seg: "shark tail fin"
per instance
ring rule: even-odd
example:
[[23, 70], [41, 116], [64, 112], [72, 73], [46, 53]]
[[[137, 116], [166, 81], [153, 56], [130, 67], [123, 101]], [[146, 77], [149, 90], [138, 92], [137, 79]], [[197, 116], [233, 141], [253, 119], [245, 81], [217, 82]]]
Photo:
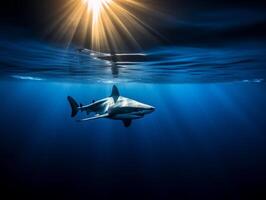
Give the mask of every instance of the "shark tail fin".
[[72, 111], [71, 113], [71, 117], [75, 117], [77, 115], [78, 111], [78, 105], [76, 101], [70, 96], [67, 97], [67, 98], [71, 107]]
[[118, 98], [120, 95], [119, 91], [116, 85], [113, 85], [111, 96], [111, 98], [112, 96], [115, 102], [116, 102]]

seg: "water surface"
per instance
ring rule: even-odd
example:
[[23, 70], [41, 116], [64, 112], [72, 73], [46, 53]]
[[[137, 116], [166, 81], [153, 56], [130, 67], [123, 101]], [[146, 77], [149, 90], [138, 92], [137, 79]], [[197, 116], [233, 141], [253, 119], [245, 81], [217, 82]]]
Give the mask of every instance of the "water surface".
[[131, 53], [120, 52], [115, 56], [105, 53], [95, 52], [88, 50], [81, 50], [76, 47], [72, 47], [64, 48], [50, 44], [46, 42], [29, 38], [15, 38], [6, 36], [1, 39], [0, 48], [0, 56], [1, 76], [14, 78], [42, 80], [44, 79], [62, 81], [89, 83], [128, 82], [143, 83], [187, 83], [232, 82], [244, 81], [259, 82], [264, 81], [266, 76], [265, 65], [266, 61], [265, 54], [265, 45], [257, 43], [248, 43], [235, 45], [215, 47], [180, 47], [175, 46], [169, 47], [159, 47], [141, 52]]

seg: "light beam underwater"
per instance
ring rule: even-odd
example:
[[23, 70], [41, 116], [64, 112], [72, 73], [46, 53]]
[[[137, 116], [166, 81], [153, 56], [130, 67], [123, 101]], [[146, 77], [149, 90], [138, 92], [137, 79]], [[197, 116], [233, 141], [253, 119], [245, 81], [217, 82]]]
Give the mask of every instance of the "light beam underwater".
[[101, 12], [104, 7], [105, 6], [109, 6], [108, 4], [112, 3], [113, 0], [82, 0], [85, 5], [87, 6], [88, 12], [91, 12], [92, 14], [92, 19], [93, 23], [97, 23], [99, 17]]
[[112, 52], [113, 51], [117, 52], [122, 49], [133, 48], [137, 50], [141, 50], [141, 43], [140, 38], [155, 42], [156, 42], [160, 34], [143, 20], [147, 15], [150, 18], [154, 17], [159, 11], [154, 10], [150, 4], [144, 3], [146, 1], [136, 0], [65, 0], [66, 2], [58, 11], [54, 19], [55, 19], [47, 32], [53, 32], [55, 39], [66, 41], [68, 47], [75, 37], [83, 45], [87, 43], [92, 50], [103, 52], [106, 51]]

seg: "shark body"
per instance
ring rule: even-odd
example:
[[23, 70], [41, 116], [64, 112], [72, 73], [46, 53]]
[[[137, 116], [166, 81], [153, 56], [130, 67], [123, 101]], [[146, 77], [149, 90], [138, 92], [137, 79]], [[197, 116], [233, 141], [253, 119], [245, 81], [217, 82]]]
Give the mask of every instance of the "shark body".
[[72, 109], [71, 117], [75, 117], [79, 111], [82, 112], [86, 112], [88, 116], [92, 112], [96, 114], [92, 117], [77, 120], [81, 122], [103, 118], [107, 118], [117, 120], [122, 120], [125, 127], [129, 127], [133, 119], [138, 119], [143, 117], [147, 114], [152, 113], [155, 109], [154, 107], [134, 100], [132, 99], [121, 96], [119, 92], [117, 87], [114, 85], [112, 89], [112, 93], [111, 96], [106, 98], [95, 101], [87, 105], [81, 105], [83, 104], [78, 105], [76, 101], [72, 97], [68, 96], [68, 100]]

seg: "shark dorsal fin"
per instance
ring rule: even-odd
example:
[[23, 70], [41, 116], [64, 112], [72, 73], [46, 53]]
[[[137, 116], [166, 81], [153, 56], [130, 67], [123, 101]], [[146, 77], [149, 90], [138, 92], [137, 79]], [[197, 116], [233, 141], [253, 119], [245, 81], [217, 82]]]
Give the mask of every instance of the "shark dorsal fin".
[[112, 96], [115, 102], [116, 102], [119, 96], [120, 96], [118, 88], [114, 85], [113, 86], [111, 96], [111, 98]]

